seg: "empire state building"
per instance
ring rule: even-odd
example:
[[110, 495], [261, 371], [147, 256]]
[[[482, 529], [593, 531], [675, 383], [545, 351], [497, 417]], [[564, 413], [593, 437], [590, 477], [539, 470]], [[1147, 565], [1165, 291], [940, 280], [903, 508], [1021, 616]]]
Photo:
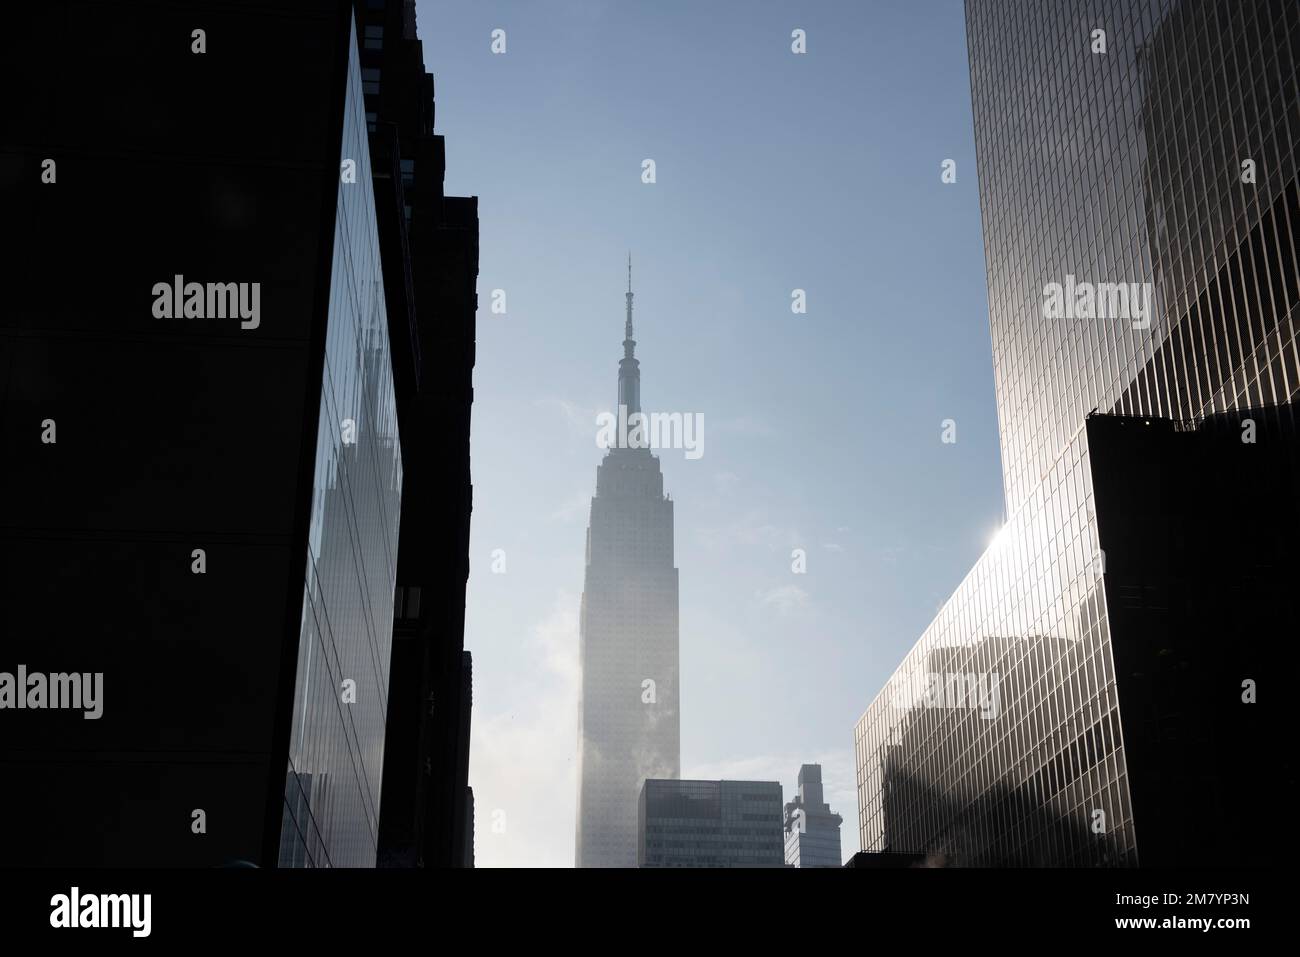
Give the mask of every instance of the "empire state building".
[[[664, 493], [659, 461], [647, 447], [632, 447], [620, 432], [619, 444], [609, 449], [599, 466], [587, 533], [585, 578], [580, 621], [581, 698], [579, 704], [579, 787], [576, 835], [577, 867], [637, 867], [639, 793], [646, 778], [679, 778], [680, 767], [678, 570], [674, 567], [673, 503]], [[618, 401], [630, 422], [641, 411], [639, 362], [634, 355], [631, 271], [629, 256], [624, 353], [618, 367]]]

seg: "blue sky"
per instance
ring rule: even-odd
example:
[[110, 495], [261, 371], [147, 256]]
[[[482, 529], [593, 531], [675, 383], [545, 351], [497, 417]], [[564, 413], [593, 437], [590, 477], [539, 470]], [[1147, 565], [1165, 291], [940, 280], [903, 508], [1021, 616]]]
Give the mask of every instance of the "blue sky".
[[[578, 617], [585, 530], [598, 460], [595, 416], [615, 405], [627, 250], [632, 250], [643, 402], [647, 409], [704, 415], [704, 456], [660, 452], [666, 488], [676, 503], [676, 563], [680, 571], [683, 776], [781, 780], [788, 801], [800, 762], [822, 761], [831, 805], [844, 816], [843, 854], [858, 850], [852, 745], [856, 720], [1001, 524], [1002, 492], [963, 18], [960, 0], [868, 2], [655, 2], [420, 0], [417, 18], [428, 70], [435, 74], [438, 132], [447, 136], [448, 194], [479, 196], [481, 251], [472, 443], [474, 498], [466, 641], [475, 658], [472, 764], [479, 865], [573, 865]], [[807, 290], [807, 315], [790, 312], [793, 289]], [[791, 572], [792, 549], [807, 550], [807, 574]], [[807, 54], [790, 52], [793, 29], [807, 31]], [[492, 289], [506, 291], [506, 315], [491, 314]], [[957, 183], [940, 182], [943, 160], [957, 161]], [[957, 443], [941, 443], [942, 420], [955, 419]], [[657, 183], [641, 183], [643, 159], [656, 161]], [[506, 53], [490, 52], [492, 30], [506, 31]], [[491, 573], [493, 550], [504, 550], [505, 573]]]

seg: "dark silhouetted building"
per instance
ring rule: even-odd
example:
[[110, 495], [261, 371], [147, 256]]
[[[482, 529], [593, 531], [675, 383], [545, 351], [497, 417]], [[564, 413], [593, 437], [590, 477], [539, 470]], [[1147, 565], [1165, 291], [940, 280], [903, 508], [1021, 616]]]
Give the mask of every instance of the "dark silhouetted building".
[[475, 812], [474, 797], [472, 787], [466, 787], [466, 817], [464, 825], [464, 833], [463, 866], [469, 868], [475, 867], [475, 823], [474, 816]]
[[846, 868], [865, 869], [892, 869], [921, 867], [926, 866], [926, 858], [921, 855], [895, 854], [883, 852], [857, 852], [842, 866]]
[[403, 503], [396, 581], [400, 602], [395, 621], [380, 825], [380, 863], [384, 866], [459, 866], [464, 862], [467, 831], [472, 661], [464, 648], [465, 587], [469, 569], [469, 525], [472, 500], [469, 439], [477, 300], [478, 246], [477, 199], [445, 196], [446, 145], [435, 131], [434, 77], [425, 71], [413, 0], [355, 0], [363, 96], [373, 161], [378, 233], [384, 262], [396, 265], [384, 271], [392, 340], [404, 342], [403, 363], [395, 374], [397, 418], [403, 434], [403, 466], [408, 488], [419, 490]]
[[1297, 89], [1300, 7], [1291, 2], [1108, 0], [1084, 9], [1018, 0], [967, 0], [966, 19], [1007, 515], [1005, 526], [862, 717], [855, 734], [861, 848], [868, 852], [919, 855], [938, 865], [1256, 865], [1274, 857], [1281, 796], [1295, 788], [1295, 750], [1274, 738], [1286, 721], [1281, 700], [1255, 693], [1261, 675], [1292, 673], [1299, 616], [1294, 597], [1300, 483], [1291, 403], [1300, 387], [1296, 334], [1300, 296]]
[[779, 782], [715, 781], [646, 779], [641, 790], [638, 815], [638, 866], [649, 868], [758, 868], [783, 867], [782, 788]]
[[[8, 255], [17, 283], [0, 317], [0, 437], [9, 452], [0, 476], [0, 517], [0, 625], [5, 660], [42, 673], [103, 673], [103, 716], [93, 721], [71, 712], [7, 712], [0, 747], [0, 817], [13, 824], [3, 864], [374, 866], [379, 852], [395, 623], [438, 636], [429, 685], [439, 774], [452, 805], [437, 837], [464, 860], [467, 675], [460, 644], [469, 502], [467, 435], [476, 229], [472, 200], [411, 217], [410, 231], [394, 245], [392, 180], [404, 171], [397, 157], [373, 149], [367, 35], [345, 1], [78, 4], [56, 1], [17, 8], [1, 42], [0, 70], [11, 89], [21, 88], [0, 131], [0, 190], [11, 226], [25, 237]], [[426, 198], [441, 197], [441, 152], [430, 147]], [[437, 322], [412, 307], [422, 282], [436, 290]], [[431, 436], [436, 431], [439, 480], [428, 483]]]

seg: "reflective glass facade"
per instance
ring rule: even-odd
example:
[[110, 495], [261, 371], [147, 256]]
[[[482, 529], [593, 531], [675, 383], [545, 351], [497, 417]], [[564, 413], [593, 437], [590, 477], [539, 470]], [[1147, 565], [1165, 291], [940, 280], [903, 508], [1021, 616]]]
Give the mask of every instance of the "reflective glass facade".
[[340, 161], [355, 160], [355, 182], [339, 182], [305, 584], [279, 866], [374, 866], [376, 855], [402, 482], [402, 472], [387, 321], [360, 74], [353, 30]]
[[782, 788], [779, 782], [675, 780], [647, 779], [642, 787], [639, 805], [638, 866], [654, 868], [744, 868], [783, 867]]
[[[1091, 409], [1191, 419], [1208, 411], [1285, 402], [1295, 391], [1300, 367], [1280, 283], [1295, 281], [1296, 263], [1287, 221], [1294, 218], [1297, 153], [1296, 86], [1297, 5], [1281, 0], [1247, 3], [1120, 0], [1066, 5], [972, 0], [966, 9], [993, 352], [1008, 511], [1018, 511], [1059, 458]], [[1122, 319], [1044, 320], [1044, 286], [1070, 277], [1081, 283], [1150, 283], [1152, 304], [1148, 329]], [[1091, 33], [1104, 28], [1107, 53], [1093, 53]], [[1243, 185], [1241, 163], [1254, 160], [1256, 182]]]
[[[973, 864], [1137, 864], [1144, 824], [1135, 818], [1127, 737], [1132, 731], [1115, 665], [1114, 632], [1093, 483], [1100, 464], [1089, 447], [1086, 418], [1091, 411], [1192, 421], [1214, 413], [1289, 402], [1300, 387], [1295, 331], [1300, 220], [1295, 171], [1300, 144], [1296, 86], [1300, 6], [1287, 2], [1098, 2], [1078, 4], [968, 0], [966, 17], [1008, 522], [859, 721], [855, 735], [862, 850], [930, 854], [949, 862]], [[1073, 302], [1066, 319], [1048, 309], [1053, 283]]]

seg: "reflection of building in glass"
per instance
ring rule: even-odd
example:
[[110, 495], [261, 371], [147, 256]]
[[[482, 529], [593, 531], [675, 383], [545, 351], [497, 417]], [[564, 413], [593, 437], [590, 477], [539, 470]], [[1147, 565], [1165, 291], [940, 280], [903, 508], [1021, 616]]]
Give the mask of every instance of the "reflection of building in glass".
[[[9, 863], [54, 865], [197, 866], [247, 861], [262, 866], [374, 866], [389, 725], [390, 657], [395, 611], [403, 618], [422, 603], [409, 588], [395, 610], [395, 586], [411, 549], [433, 556], [409, 583], [422, 585], [453, 695], [442, 697], [450, 772], [434, 771], [460, 803], [436, 823], [438, 838], [459, 861], [466, 857], [463, 737], [468, 724], [468, 667], [460, 643], [468, 514], [468, 443], [454, 423], [467, 420], [473, 330], [447, 300], [473, 298], [470, 201], [441, 203], [423, 222], [453, 227], [418, 248], [448, 264], [445, 272], [422, 262], [415, 282], [405, 239], [423, 229], [419, 204], [402, 242], [384, 224], [404, 212], [390, 188], [407, 170], [396, 155], [372, 149], [367, 52], [413, 38], [413, 3], [386, 4], [403, 23], [394, 31], [361, 30], [353, 11], [386, 6], [338, 0], [257, 5], [224, 0], [166, 5], [127, 1], [70, 18], [63, 3], [27, 7], [17, 68], [50, 94], [30, 100], [6, 119], [11, 144], [57, 143], [78, 172], [34, 191], [13, 190], [12, 216], [33, 230], [33, 243], [14, 252], [12, 267], [58, 297], [13, 294], [0, 317], [0, 393], [16, 423], [45, 408], [59, 420], [57, 458], [26, 451], [5, 460], [5, 499], [30, 503], [20, 536], [11, 535], [12, 509], [0, 514], [6, 649], [18, 661], [49, 661], [51, 671], [103, 671], [108, 703], [99, 721], [12, 723], [23, 752], [0, 747], [0, 772], [24, 785], [0, 791], [0, 818], [13, 823]], [[245, 326], [235, 317], [165, 319], [149, 310], [153, 284], [177, 276], [259, 289], [258, 322]], [[410, 318], [409, 291], [421, 282], [440, 285], [445, 296], [422, 348]], [[412, 455], [437, 456], [447, 482], [423, 487], [421, 510], [439, 520], [408, 526], [411, 476], [428, 479], [428, 464], [407, 470]], [[190, 53], [190, 28], [177, 29], [200, 6], [212, 53]], [[441, 184], [441, 153], [431, 145], [425, 179], [429, 208]], [[44, 146], [0, 152], [39, 169]], [[420, 79], [405, 89], [388, 76], [386, 93], [418, 100]], [[84, 116], [53, 107], [75, 88]], [[446, 411], [411, 420], [401, 403]]]
[[[313, 867], [317, 859], [323, 859], [325, 854], [324, 837], [312, 828], [312, 803], [323, 805], [327, 793], [324, 774], [316, 775], [306, 769], [288, 772], [278, 865], [282, 868]], [[298, 832], [298, 821], [308, 828], [305, 833]]]
[[[678, 671], [678, 574], [673, 562], [673, 503], [665, 494], [658, 458], [646, 447], [613, 447], [598, 466], [596, 495], [592, 498], [580, 623], [581, 700], [579, 707], [579, 788], [576, 835], [576, 860], [579, 867], [636, 867], [638, 842], [637, 797], [646, 778], [676, 778], [679, 774], [680, 749]], [[641, 411], [639, 363], [634, 354], [630, 265], [623, 358], [620, 362], [618, 396], [629, 417]]]
[[832, 811], [824, 799], [821, 766], [816, 764], [801, 765], [798, 777], [798, 792], [785, 807], [785, 863], [795, 867], [842, 867], [840, 832], [842, 816]]
[[[282, 866], [300, 862], [312, 866], [373, 866], [376, 862], [402, 481], [402, 470], [387, 316], [373, 196], [361, 78], [353, 26], [340, 159], [355, 158], [357, 183], [339, 182], [330, 286], [331, 293], [320, 401], [305, 586], [288, 759], [288, 775], [279, 860]], [[293, 779], [303, 773], [313, 776], [306, 788]]]
[[[1242, 703], [1243, 683], [1289, 665], [1293, 646], [1272, 636], [1296, 633], [1297, 612], [1279, 596], [1296, 567], [1298, 474], [1289, 402], [1300, 388], [1295, 331], [1300, 239], [1296, 169], [1300, 131], [1294, 122], [1300, 21], [1293, 3], [1109, 3], [1095, 24], [1064, 7], [998, 0], [968, 0], [966, 11], [1008, 522], [859, 721], [855, 735], [861, 847], [961, 864], [1165, 864], [1258, 861], [1268, 854], [1274, 792], [1295, 777], [1292, 756], [1265, 747], [1263, 706]], [[1117, 283], [1150, 284], [1151, 312], [1096, 319], [1044, 319], [1045, 290], [1052, 284], [1089, 284], [1089, 294]], [[930, 674], [999, 681], [998, 707], [988, 714], [923, 695]], [[1243, 502], [1257, 502], [1266, 520], [1231, 521]], [[1105, 27], [1108, 52], [1092, 53], [1090, 34]], [[1246, 158], [1255, 162], [1254, 182], [1242, 182]]]
[[779, 782], [715, 781], [646, 779], [639, 798], [637, 866], [657, 868], [748, 868], [783, 867], [782, 788]]

